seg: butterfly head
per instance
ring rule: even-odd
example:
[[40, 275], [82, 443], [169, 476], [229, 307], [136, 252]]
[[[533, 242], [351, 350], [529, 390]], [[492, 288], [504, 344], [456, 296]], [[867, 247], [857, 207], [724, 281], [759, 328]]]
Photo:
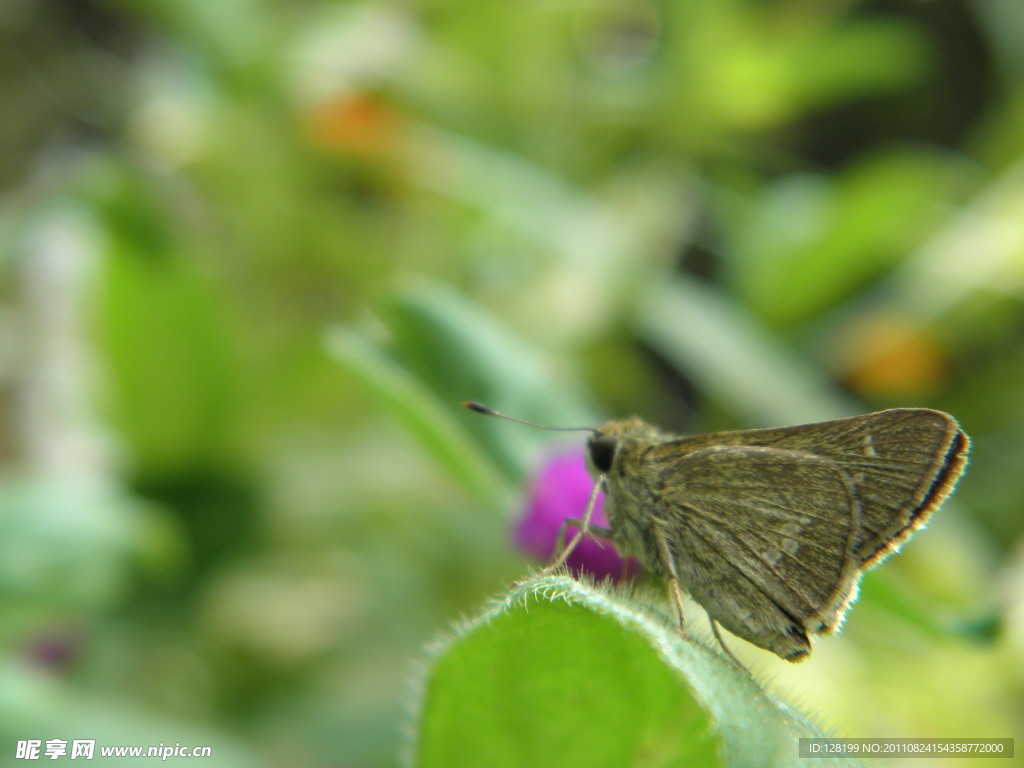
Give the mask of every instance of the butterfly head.
[[661, 439], [661, 433], [655, 428], [636, 417], [625, 420], [608, 422], [594, 431], [587, 444], [586, 461], [592, 474], [599, 475], [611, 473], [623, 454]]

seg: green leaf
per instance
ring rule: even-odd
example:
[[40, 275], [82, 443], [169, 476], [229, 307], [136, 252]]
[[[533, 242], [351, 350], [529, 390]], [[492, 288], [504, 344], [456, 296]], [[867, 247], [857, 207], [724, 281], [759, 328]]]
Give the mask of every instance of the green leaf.
[[454, 636], [438, 644], [424, 682], [422, 705], [413, 754], [417, 768], [448, 766], [490, 766], [557, 765], [561, 768], [612, 766], [797, 766], [799, 737], [824, 737], [819, 729], [770, 696], [744, 670], [698, 641], [680, 638], [672, 623], [633, 590], [580, 582], [561, 574], [533, 578], [521, 583], [482, 615], [456, 628]]
[[793, 98], [802, 111], [910, 87], [918, 83], [930, 73], [933, 53], [920, 29], [902, 21], [889, 18], [865, 18], [859, 20], [853, 19], [817, 34], [809, 35], [791, 49], [787, 63], [786, 82]]
[[955, 189], [965, 174], [959, 165], [945, 156], [913, 148], [875, 153], [834, 178], [800, 173], [782, 178], [766, 189], [754, 210], [732, 226], [733, 267], [737, 288], [756, 314], [774, 326], [788, 326], [809, 320], [844, 300], [905, 257], [938, 222], [948, 218], [944, 204], [950, 203]]
[[[394, 336], [398, 356], [443, 399], [451, 402], [454, 407], [463, 400], [478, 400], [515, 416], [557, 426], [592, 426], [596, 421], [580, 382], [557, 368], [482, 307], [441, 285], [427, 285], [398, 295], [387, 313], [388, 325]], [[538, 429], [516, 428], [466, 412], [464, 421], [496, 460], [514, 477], [521, 477], [534, 467], [541, 449], [552, 442], [551, 434]]]
[[417, 380], [356, 331], [345, 328], [335, 328], [328, 336], [326, 343], [334, 359], [377, 396], [391, 414], [416, 437], [426, 450], [455, 480], [497, 510], [505, 507], [505, 498], [502, 481], [492, 465], [480, 457], [472, 438], [453, 416], [457, 403], [449, 405], [441, 402]]
[[246, 409], [245, 386], [241, 385], [237, 340], [232, 335], [224, 307], [200, 269], [180, 255], [167, 256], [141, 252], [135, 242], [126, 237], [115, 243], [113, 255], [105, 261], [104, 282], [100, 292], [102, 351], [116, 395], [109, 397], [111, 416], [134, 455], [138, 474], [181, 471], [199, 460], [215, 465], [246, 450], [239, 429]]

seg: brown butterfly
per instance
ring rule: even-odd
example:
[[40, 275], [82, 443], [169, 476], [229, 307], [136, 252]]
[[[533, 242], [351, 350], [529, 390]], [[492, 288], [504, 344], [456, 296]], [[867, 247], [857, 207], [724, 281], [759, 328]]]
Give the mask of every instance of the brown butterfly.
[[[678, 610], [680, 630], [684, 625], [680, 587], [706, 610], [720, 642], [716, 622], [738, 636], [789, 661], [800, 661], [810, 655], [810, 636], [836, 631], [855, 596], [861, 575], [901, 547], [952, 491], [965, 468], [970, 441], [953, 416], [929, 409], [895, 409], [865, 415], [793, 427], [744, 430], [686, 437], [671, 436], [637, 418], [609, 422], [594, 430], [588, 442], [587, 465], [598, 480], [582, 520], [565, 521], [580, 530], [550, 568], [558, 567], [587, 532], [612, 540], [623, 557], [634, 556], [648, 570], [666, 579]], [[589, 523], [599, 488], [606, 490], [607, 529]], [[473, 411], [511, 418], [478, 403], [466, 403]]]

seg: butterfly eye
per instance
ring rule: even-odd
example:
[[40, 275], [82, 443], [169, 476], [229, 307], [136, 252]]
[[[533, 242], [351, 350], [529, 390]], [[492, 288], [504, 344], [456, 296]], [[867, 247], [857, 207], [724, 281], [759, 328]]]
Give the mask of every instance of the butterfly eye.
[[591, 461], [596, 469], [602, 473], [607, 473], [611, 468], [618, 444], [618, 440], [614, 437], [606, 435], [592, 438], [589, 442], [588, 447]]

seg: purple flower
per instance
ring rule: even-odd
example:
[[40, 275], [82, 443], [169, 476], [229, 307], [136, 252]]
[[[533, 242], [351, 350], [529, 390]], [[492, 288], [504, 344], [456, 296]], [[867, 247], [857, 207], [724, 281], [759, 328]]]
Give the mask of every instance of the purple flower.
[[53, 626], [42, 631], [28, 641], [25, 648], [27, 658], [39, 666], [60, 673], [65, 673], [71, 670], [81, 655], [85, 645], [85, 637], [81, 631], [71, 626]]
[[[514, 531], [515, 542], [519, 549], [529, 555], [545, 561], [552, 559], [559, 530], [564, 520], [571, 517], [582, 520], [594, 483], [586, 469], [582, 453], [578, 451], [553, 455], [543, 464], [531, 483], [526, 508]], [[587, 573], [599, 580], [609, 577], [618, 580], [635, 571], [635, 562], [630, 558], [628, 568], [611, 542], [601, 539], [594, 541], [588, 537], [581, 541], [567, 560], [568, 567], [574, 574]], [[604, 495], [599, 494], [591, 522], [596, 525], [607, 527], [608, 521], [603, 509]], [[578, 529], [569, 527], [566, 534], [566, 542], [571, 540]]]

